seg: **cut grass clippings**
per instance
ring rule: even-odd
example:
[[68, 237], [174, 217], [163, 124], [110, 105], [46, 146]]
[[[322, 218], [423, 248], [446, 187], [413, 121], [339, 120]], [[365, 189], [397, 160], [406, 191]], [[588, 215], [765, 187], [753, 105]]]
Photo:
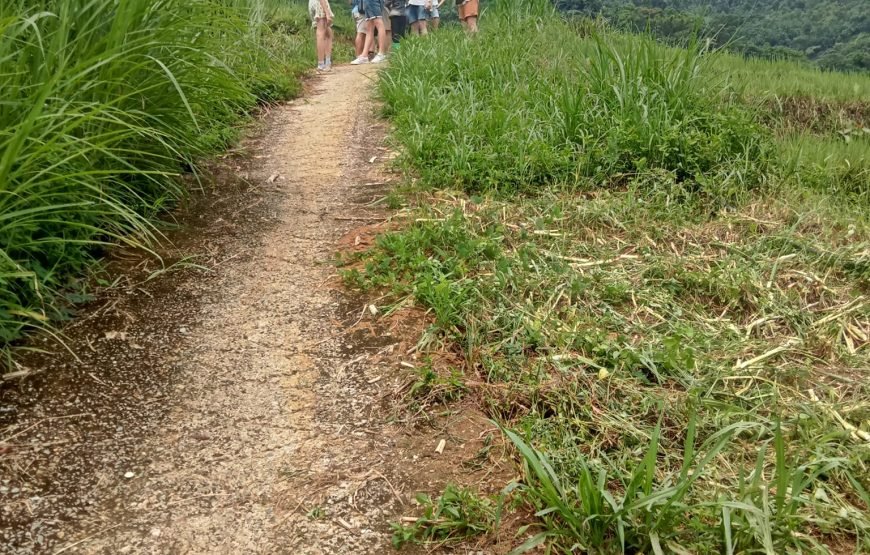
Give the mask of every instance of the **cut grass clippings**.
[[[865, 142], [831, 143], [842, 158], [814, 155], [766, 130], [759, 116], [706, 61], [704, 51], [664, 49], [647, 39], [606, 32], [584, 37], [537, 3], [501, 1], [488, 10], [484, 33], [471, 39], [451, 30], [405, 44], [379, 85], [407, 168], [419, 175], [421, 188], [403, 229], [385, 234], [344, 276], [354, 286], [386, 292], [394, 302], [424, 306], [435, 319], [426, 344], [454, 349], [464, 362], [463, 375], [425, 376], [419, 391], [462, 391], [477, 398], [513, 444], [524, 479], [510, 490], [535, 516], [517, 539], [517, 554], [547, 545], [555, 552], [735, 553], [862, 552], [870, 549], [870, 381], [870, 242], [866, 182], [848, 158], [867, 159]], [[450, 539], [447, 523], [458, 522], [457, 534], [487, 532], [466, 527], [466, 517], [396, 531], [399, 542]], [[529, 48], [511, 48], [517, 32]]]

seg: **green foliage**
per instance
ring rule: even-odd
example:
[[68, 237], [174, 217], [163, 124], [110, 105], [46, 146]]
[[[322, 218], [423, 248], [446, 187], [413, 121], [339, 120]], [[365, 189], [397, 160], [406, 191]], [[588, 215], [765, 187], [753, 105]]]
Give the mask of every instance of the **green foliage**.
[[[511, 553], [525, 553], [544, 543], [560, 546], [569, 552], [578, 549], [591, 553], [632, 552], [690, 552], [692, 545], [686, 543], [687, 529], [713, 543], [722, 545], [726, 553], [749, 552], [769, 553], [822, 551], [826, 548], [812, 537], [800, 533], [804, 518], [800, 513], [805, 509], [811, 510], [820, 493], [805, 495], [820, 477], [840, 467], [845, 461], [838, 459], [819, 460], [802, 466], [786, 461], [783, 435], [778, 425], [772, 431], [747, 422], [736, 423], [714, 433], [702, 445], [694, 446], [696, 421], [692, 415], [685, 441], [681, 466], [665, 473], [666, 477], [656, 477], [661, 423], [655, 427], [641, 463], [627, 476], [607, 461], [589, 464], [581, 455], [578, 460], [580, 473], [575, 483], [564, 483], [546, 455], [529, 445], [517, 434], [509, 430], [503, 430], [523, 458], [526, 483], [521, 489], [538, 509], [536, 515], [542, 517], [544, 531], [532, 536]], [[749, 432], [764, 440], [759, 450], [756, 466], [746, 479], [742, 478], [732, 494], [724, 493], [712, 503], [697, 503], [690, 496], [693, 485], [737, 434]], [[770, 465], [770, 478], [766, 477], [766, 454], [771, 443], [775, 449], [775, 459]], [[720, 528], [707, 525], [719, 510], [722, 516]], [[687, 540], [697, 545], [698, 537]]]
[[703, 193], [713, 205], [728, 203], [745, 191], [761, 185], [768, 170], [771, 145], [769, 136], [718, 77], [712, 76], [704, 51], [697, 44], [686, 50], [666, 49], [650, 39], [630, 39], [606, 32], [585, 38], [551, 16], [547, 20], [547, 32], [527, 35], [526, 48], [520, 49], [502, 38], [520, 24], [508, 17], [489, 20], [487, 34], [472, 40], [457, 31], [439, 34], [438, 41], [408, 41], [379, 84], [389, 114], [398, 122], [397, 137], [405, 146], [406, 161], [421, 169], [426, 182], [449, 182], [469, 190], [532, 191], [541, 185], [560, 183], [572, 186], [587, 186], [605, 181], [614, 186], [650, 171], [667, 171], [677, 185], [691, 193]]
[[[544, 518], [546, 531], [533, 536], [513, 552], [524, 553], [549, 540], [570, 550], [579, 549], [588, 552], [662, 552], [662, 543], [673, 550], [687, 512], [699, 510], [686, 504], [685, 500], [693, 484], [737, 432], [753, 428], [752, 424], [740, 423], [731, 425], [714, 434], [697, 449], [705, 455], [698, 457], [693, 432], [687, 435], [682, 466], [661, 486], [655, 480], [661, 430], [661, 422], [655, 428], [641, 463], [628, 475], [616, 475], [617, 484], [609, 483], [606, 468], [594, 473], [582, 456], [578, 461], [581, 471], [575, 484], [564, 484], [546, 456], [529, 445], [510, 429], [504, 432], [522, 455], [527, 481], [525, 491], [537, 506], [537, 515]], [[694, 418], [689, 425], [694, 430]]]
[[840, 131], [840, 138], [820, 138], [803, 134], [794, 135], [782, 142], [782, 157], [790, 165], [791, 178], [800, 185], [831, 193], [838, 193], [852, 198], [858, 204], [870, 205], [870, 130], [848, 128]]
[[439, 375], [438, 371], [428, 364], [418, 368], [419, 377], [411, 386], [409, 393], [410, 397], [419, 401], [435, 403], [447, 403], [461, 399], [467, 389], [463, 382], [463, 376], [456, 368], [449, 369], [449, 375], [445, 376]]
[[97, 0], [11, 0], [0, 5], [0, 175], [0, 345], [6, 346], [27, 331], [66, 317], [70, 302], [80, 298], [87, 271], [103, 245], [120, 242], [148, 249], [157, 235], [150, 219], [185, 193], [176, 176], [200, 157], [222, 147], [235, 137], [234, 124], [259, 102], [275, 100], [295, 93], [308, 50], [304, 39], [268, 30], [263, 0], [166, 0], [161, 2]]
[[[867, 419], [861, 403], [870, 393], [866, 384], [848, 377], [869, 363], [860, 336], [843, 336], [868, 318], [859, 294], [867, 278], [866, 249], [870, 226], [858, 206], [804, 192], [751, 198], [737, 213], [708, 217], [701, 206], [668, 203], [669, 195], [650, 194], [651, 183], [625, 192], [601, 192], [589, 199], [551, 191], [535, 199], [467, 202], [463, 211], [444, 199], [428, 198], [414, 225], [385, 237], [371, 254], [361, 280], [389, 286], [398, 300], [410, 296], [435, 314], [451, 313], [436, 329], [462, 349], [472, 381], [494, 384], [479, 391], [491, 416], [522, 433], [538, 449], [541, 471], [530, 457], [524, 494], [543, 524], [533, 541], [608, 553], [628, 547], [649, 552], [654, 544], [697, 552], [760, 550], [775, 554], [789, 549], [824, 552], [825, 539], [807, 530], [866, 540], [870, 524], [863, 440], [851, 438], [831, 410], [858, 424]], [[418, 383], [417, 392], [455, 390], [428, 367]], [[420, 293], [419, 286], [436, 276], [454, 294], [435, 297]], [[825, 398], [816, 404], [801, 392], [821, 386]], [[776, 506], [779, 476], [791, 493]], [[837, 375], [833, 384], [820, 386], [818, 371]], [[420, 253], [413, 270], [407, 266], [409, 252]], [[781, 415], [784, 431], [770, 424]], [[543, 481], [561, 484], [554, 494]], [[465, 268], [462, 272], [439, 273], [445, 268]], [[851, 306], [858, 310], [836, 318]]]
[[491, 500], [477, 495], [470, 490], [452, 485], [448, 485], [443, 493], [435, 500], [424, 494], [419, 494], [416, 499], [424, 514], [412, 524], [407, 526], [399, 523], [393, 524], [393, 544], [397, 549], [408, 543], [420, 543], [437, 542], [441, 544], [455, 542], [491, 531], [497, 525], [497, 505]]
[[[870, 499], [867, 494], [868, 368], [870, 213], [867, 209], [867, 141], [862, 127], [830, 118], [820, 128], [802, 128], [784, 96], [781, 110], [756, 118], [778, 92], [820, 95], [808, 106], [866, 101], [865, 78], [827, 74], [785, 62], [745, 61], [735, 56], [665, 48], [647, 39], [580, 27], [506, 3], [492, 7], [481, 36], [470, 38], [448, 32], [405, 44], [380, 85], [408, 169], [424, 178], [406, 227], [383, 235], [351, 278], [358, 285], [385, 289], [399, 303], [416, 302], [434, 316], [430, 345], [449, 345], [464, 356], [467, 386], [514, 443], [525, 472], [519, 494], [533, 513], [517, 552], [540, 546], [555, 552], [740, 553], [836, 552], [845, 544], [860, 552], [870, 549]], [[422, 378], [421, 391], [442, 377], [433, 369]], [[511, 48], [522, 40], [528, 51]]]
[[870, 71], [870, 51], [867, 47], [870, 36], [870, 19], [864, 0], [827, 0], [808, 2], [801, 0], [786, 0], [774, 2], [761, 2], [754, 0], [659, 0], [652, 2], [633, 0], [555, 0], [556, 5], [565, 12], [579, 14], [589, 17], [602, 16], [618, 27], [635, 32], [649, 30], [661, 38], [685, 42], [699, 32], [709, 37], [715, 46], [724, 46], [751, 56], [783, 59], [812, 60], [825, 68], [852, 71]]

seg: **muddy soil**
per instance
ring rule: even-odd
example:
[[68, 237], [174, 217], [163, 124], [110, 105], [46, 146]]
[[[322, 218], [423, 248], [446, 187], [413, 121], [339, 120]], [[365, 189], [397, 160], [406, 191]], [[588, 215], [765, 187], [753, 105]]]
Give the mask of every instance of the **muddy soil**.
[[[504, 484], [504, 476], [466, 470], [461, 463], [475, 458], [492, 428], [474, 409], [453, 411], [428, 428], [412, 427], [391, 405], [413, 376], [414, 344], [427, 320], [411, 310], [405, 316], [382, 321], [368, 309], [368, 301], [343, 291], [333, 261], [338, 245], [359, 244], [358, 227], [367, 231], [391, 217], [374, 202], [385, 194], [393, 177], [385, 167], [392, 153], [382, 145], [386, 128], [376, 117], [371, 94], [374, 69], [346, 67], [315, 81], [305, 98], [274, 108], [260, 127], [224, 165], [224, 172], [193, 209], [179, 216], [184, 225], [163, 253], [179, 272], [165, 273], [151, 260], [121, 253], [119, 265], [125, 285], [105, 293], [66, 330], [73, 353], [33, 354], [23, 364], [39, 373], [0, 388], [0, 553], [229, 553], [359, 554], [391, 552], [389, 522], [415, 512], [411, 499], [416, 491], [436, 492], [448, 481], [462, 481], [490, 490]], [[442, 455], [433, 451], [441, 439], [448, 441]], [[457, 552], [491, 552], [467, 546]], [[209, 270], [190, 269], [191, 262]]]

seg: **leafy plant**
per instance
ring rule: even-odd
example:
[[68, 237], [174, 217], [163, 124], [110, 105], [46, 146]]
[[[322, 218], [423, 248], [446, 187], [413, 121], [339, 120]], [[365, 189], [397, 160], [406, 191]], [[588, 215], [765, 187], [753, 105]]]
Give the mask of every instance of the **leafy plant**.
[[408, 543], [423, 543], [432, 542], [447, 543], [454, 542], [491, 531], [497, 524], [498, 507], [492, 500], [479, 496], [470, 490], [452, 485], [448, 485], [440, 496], [434, 500], [424, 494], [419, 494], [416, 499], [424, 514], [409, 525], [398, 523], [393, 524], [393, 544], [397, 549]]

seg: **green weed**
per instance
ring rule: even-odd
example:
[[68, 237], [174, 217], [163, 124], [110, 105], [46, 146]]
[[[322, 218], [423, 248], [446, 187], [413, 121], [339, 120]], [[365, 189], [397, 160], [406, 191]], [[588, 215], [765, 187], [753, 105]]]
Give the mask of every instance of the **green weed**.
[[420, 543], [437, 542], [442, 544], [455, 542], [492, 531], [497, 524], [498, 507], [496, 503], [489, 499], [480, 497], [468, 489], [448, 485], [442, 494], [435, 500], [424, 494], [419, 494], [416, 499], [424, 514], [409, 526], [398, 523], [393, 524], [393, 536], [392, 540], [394, 547], [399, 548], [408, 543]]
[[411, 398], [432, 403], [448, 403], [461, 399], [467, 390], [461, 373], [457, 369], [449, 368], [449, 375], [442, 376], [430, 365], [424, 365], [418, 369], [419, 377], [411, 386], [408, 394]]

